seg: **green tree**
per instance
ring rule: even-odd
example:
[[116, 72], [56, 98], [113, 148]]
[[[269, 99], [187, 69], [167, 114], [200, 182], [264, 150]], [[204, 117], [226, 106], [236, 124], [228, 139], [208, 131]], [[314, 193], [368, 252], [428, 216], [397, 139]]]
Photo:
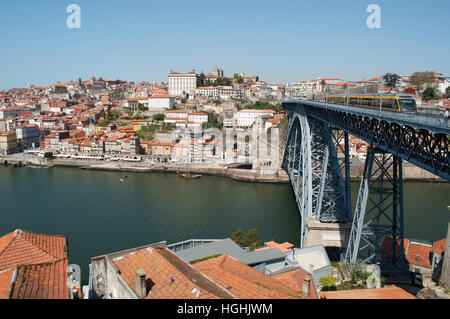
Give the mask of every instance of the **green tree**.
[[383, 77], [384, 81], [386, 86], [391, 88], [390, 91], [389, 92], [394, 88], [396, 88], [399, 83], [401, 78], [399, 75], [390, 73], [386, 73]]
[[48, 159], [52, 159], [53, 157], [53, 153], [51, 152], [48, 152], [44, 153], [44, 158]]
[[446, 98], [450, 98], [450, 86], [446, 88]]
[[245, 83], [244, 82], [244, 80], [243, 76], [236, 73], [234, 75], [234, 79], [236, 83], [241, 84]]
[[141, 111], [145, 111], [147, 109], [144, 104], [139, 103], [138, 106], [138, 110]]
[[205, 80], [205, 76], [203, 72], [200, 72], [202, 73], [198, 76], [197, 81], [197, 87], [205, 87], [206, 85]]
[[319, 283], [322, 287], [322, 291], [333, 291], [337, 290], [336, 287], [337, 282], [337, 278], [331, 274], [327, 274], [329, 275], [324, 276], [319, 279]]
[[153, 114], [153, 119], [156, 121], [163, 121], [165, 117], [164, 114], [155, 114], [154, 116]]
[[186, 104], [187, 103], [187, 99], [186, 98], [182, 98], [181, 101], [182, 104]]
[[428, 86], [424, 91], [422, 95], [423, 100], [426, 101], [434, 100], [438, 98], [438, 95], [435, 88], [432, 86]]
[[250, 250], [252, 251], [260, 247], [261, 247], [260, 242], [260, 235], [257, 227], [253, 229], [250, 229], [247, 235], [247, 243]]
[[232, 234], [231, 239], [237, 244], [242, 247], [243, 246], [244, 246], [247, 240], [243, 232], [242, 228], [239, 228], [237, 231]]

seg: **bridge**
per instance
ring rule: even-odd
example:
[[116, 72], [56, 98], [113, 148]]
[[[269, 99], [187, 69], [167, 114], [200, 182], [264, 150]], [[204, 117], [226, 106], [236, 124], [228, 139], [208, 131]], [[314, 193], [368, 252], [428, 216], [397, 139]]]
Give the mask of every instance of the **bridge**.
[[[446, 123], [437, 115], [421, 113], [404, 113], [302, 100], [289, 100], [282, 103], [289, 116], [289, 124], [283, 166], [289, 176], [301, 217], [301, 247], [318, 243], [342, 248], [341, 260], [350, 263], [358, 262], [383, 264], [386, 273], [401, 273], [405, 267], [405, 259], [403, 247], [404, 231], [402, 168], [403, 161], [407, 161], [450, 182], [450, 159], [449, 155], [450, 133], [450, 123]], [[369, 143], [355, 209], [352, 215], [350, 188], [349, 134]]]

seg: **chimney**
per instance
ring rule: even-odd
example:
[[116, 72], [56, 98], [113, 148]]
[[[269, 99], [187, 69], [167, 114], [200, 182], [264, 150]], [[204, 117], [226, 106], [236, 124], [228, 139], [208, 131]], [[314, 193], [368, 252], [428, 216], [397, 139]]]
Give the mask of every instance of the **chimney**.
[[136, 292], [137, 296], [141, 299], [145, 298], [147, 296], [146, 281], [146, 274], [144, 270], [140, 268], [135, 270], [136, 278]]
[[306, 274], [303, 280], [303, 295], [307, 298], [309, 298], [311, 294], [310, 291], [310, 286], [314, 270], [314, 266], [315, 265], [311, 264], [309, 266], [309, 274]]
[[310, 296], [310, 290], [311, 276], [306, 274], [303, 280], [303, 295], [307, 298], [311, 297]]

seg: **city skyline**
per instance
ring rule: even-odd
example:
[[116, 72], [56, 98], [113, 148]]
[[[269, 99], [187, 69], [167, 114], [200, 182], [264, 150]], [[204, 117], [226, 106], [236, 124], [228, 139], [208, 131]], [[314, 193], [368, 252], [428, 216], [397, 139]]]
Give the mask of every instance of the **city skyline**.
[[[443, 41], [450, 24], [446, 18], [450, 5], [447, 1], [435, 1], [433, 7], [424, 2], [389, 1], [362, 1], [356, 4], [326, 1], [319, 4], [287, 1], [275, 3], [250, 1], [238, 5], [233, 1], [223, 4], [198, 1], [193, 4], [177, 2], [173, 5], [135, 1], [133, 5], [116, 2], [96, 2], [64, 1], [5, 3], [1, 5], [0, 26], [3, 41], [7, 44], [0, 54], [2, 73], [0, 89], [9, 89], [29, 85], [50, 85], [58, 81], [67, 81], [94, 76], [138, 82], [166, 82], [168, 71], [188, 72], [191, 68], [208, 73], [216, 66], [222, 67], [228, 77], [237, 72], [254, 75], [273, 83], [285, 83], [322, 77], [337, 77], [354, 81], [371, 78], [389, 72], [405, 75], [418, 71], [432, 70], [448, 75], [450, 71], [446, 58], [450, 45]], [[81, 29], [70, 29], [65, 25], [69, 14], [65, 10], [73, 2], [81, 7]], [[365, 11], [371, 3], [381, 7], [381, 29], [369, 29], [365, 23], [370, 14]]]

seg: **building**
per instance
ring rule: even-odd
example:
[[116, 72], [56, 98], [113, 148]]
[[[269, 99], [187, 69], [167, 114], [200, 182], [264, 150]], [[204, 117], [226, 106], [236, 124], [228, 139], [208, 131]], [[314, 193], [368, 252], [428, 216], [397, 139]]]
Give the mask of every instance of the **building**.
[[18, 143], [20, 143], [22, 147], [27, 148], [33, 146], [33, 144], [38, 147], [39, 143], [39, 135], [40, 137], [39, 127], [36, 125], [23, 125], [23, 126], [16, 128], [16, 131]]
[[170, 109], [175, 103], [175, 97], [165, 94], [160, 94], [156, 95], [153, 95], [148, 98], [148, 106], [149, 110], [158, 109]]
[[275, 276], [268, 276], [225, 254], [220, 256], [216, 253], [201, 260], [194, 260], [189, 263], [179, 257], [166, 247], [167, 243], [163, 242], [92, 258], [90, 279], [94, 295], [99, 298], [110, 299], [293, 299], [316, 298], [316, 292], [312, 290], [310, 275], [305, 273], [301, 281], [298, 276], [298, 269], [290, 269]]
[[384, 287], [386, 288], [365, 289], [361, 289], [338, 291], [334, 291], [320, 292], [320, 297], [323, 299], [416, 299], [413, 295], [398, 287], [394, 286]]
[[238, 112], [237, 111], [236, 118], [237, 126], [246, 128], [251, 127], [257, 118], [264, 117], [268, 117], [272, 118], [274, 116], [275, 112], [276, 111], [270, 110], [266, 110], [248, 109], [244, 109]]
[[194, 70], [189, 71], [191, 72], [186, 73], [170, 72], [168, 79], [168, 91], [170, 95], [175, 96], [185, 96], [189, 94], [193, 94], [197, 86], [197, 75]]
[[76, 294], [72, 292], [74, 288], [77, 292], [79, 288], [79, 283], [75, 284], [71, 287], [68, 287], [68, 260], [67, 241], [65, 236], [60, 236], [40, 234], [21, 230], [17, 230], [1, 237], [0, 238], [0, 299], [67, 299], [74, 298]]
[[8, 155], [15, 152], [17, 149], [18, 144], [17, 143], [17, 136], [15, 132], [4, 131], [0, 131], [0, 155]]

